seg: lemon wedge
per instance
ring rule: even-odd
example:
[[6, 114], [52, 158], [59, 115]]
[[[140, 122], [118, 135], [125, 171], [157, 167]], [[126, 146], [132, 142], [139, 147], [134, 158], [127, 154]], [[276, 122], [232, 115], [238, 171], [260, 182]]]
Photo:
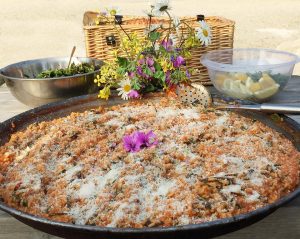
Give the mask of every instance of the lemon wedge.
[[254, 93], [254, 92], [258, 91], [262, 89], [261, 84], [258, 82], [254, 82], [256, 83], [253, 83], [250, 85], [248, 87], [249, 90]]
[[275, 84], [272, 86], [267, 88], [254, 92], [254, 96], [259, 99], [263, 99], [268, 98], [272, 96], [277, 93], [279, 88], [279, 84]]
[[225, 79], [223, 89], [227, 94], [233, 97], [239, 98], [243, 98], [243, 99], [248, 97], [252, 95], [252, 94], [242, 82], [242, 81], [234, 79]]
[[259, 81], [260, 84], [262, 89], [266, 89], [275, 85], [276, 85], [276, 83], [268, 74], [264, 73], [263, 74]]
[[252, 92], [243, 84], [240, 84], [241, 93], [243, 94], [243, 98], [247, 98], [251, 96], [252, 96]]
[[237, 73], [234, 75], [236, 79], [241, 81], [242, 82], [246, 81], [248, 79], [248, 75], [244, 73]]
[[251, 77], [248, 77], [246, 81], [245, 82], [246, 87], [249, 88], [254, 82]]

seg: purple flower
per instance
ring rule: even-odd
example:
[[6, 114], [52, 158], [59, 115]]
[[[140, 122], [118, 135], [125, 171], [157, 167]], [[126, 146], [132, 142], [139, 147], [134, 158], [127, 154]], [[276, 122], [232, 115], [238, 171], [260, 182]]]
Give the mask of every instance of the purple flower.
[[173, 60], [173, 65], [175, 68], [179, 68], [181, 65], [185, 64], [185, 61], [183, 57], [181, 56], [177, 56], [176, 60]]
[[137, 133], [136, 135], [136, 139], [139, 143], [141, 147], [150, 147], [154, 145], [157, 145], [158, 141], [156, 139], [156, 135], [152, 132], [154, 131], [150, 131], [146, 134], [142, 132], [135, 132]]
[[139, 98], [140, 96], [138, 92], [139, 91], [133, 90], [131, 90], [128, 94], [129, 98]]
[[158, 144], [158, 141], [156, 136], [153, 132], [152, 130], [150, 131], [146, 134], [146, 135], [144, 143], [147, 146], [145, 147], [150, 147]]
[[141, 146], [140, 144], [133, 135], [125, 135], [123, 138], [123, 143], [124, 149], [128, 152], [137, 152], [139, 151]]
[[148, 76], [143, 72], [143, 71], [141, 66], [139, 66], [138, 65], [137, 70], [138, 75], [139, 75], [144, 78]]
[[154, 61], [153, 58], [151, 58], [147, 57], [146, 60], [146, 65], [147, 63], [148, 67], [152, 67], [154, 65]]
[[172, 49], [173, 43], [171, 39], [167, 40], [163, 40], [161, 44], [165, 49], [167, 51], [171, 51]]
[[145, 60], [146, 59], [142, 58], [138, 61], [139, 65], [141, 65], [145, 64]]
[[150, 131], [146, 134], [142, 132], [138, 131], [136, 131], [130, 135], [126, 135], [123, 137], [123, 141], [124, 149], [128, 152], [137, 152], [146, 147], [151, 147], [158, 144], [158, 142], [156, 138], [156, 135], [152, 132], [154, 131]]
[[154, 64], [155, 63], [153, 58], [149, 57], [145, 57], [147, 58], [143, 58], [138, 61], [137, 72], [137, 74], [146, 79], [149, 79], [150, 76], [146, 74], [143, 70], [143, 67], [147, 67], [152, 71], [150, 72], [155, 73], [155, 69]]
[[129, 72], [128, 75], [129, 78], [133, 78], [135, 75], [135, 73], [133, 72]]
[[191, 76], [191, 75], [189, 71], [187, 69], [186, 72], [186, 76], [189, 80]]
[[154, 74], [155, 72], [155, 68], [156, 67], [152, 66], [148, 68], [153, 72]]

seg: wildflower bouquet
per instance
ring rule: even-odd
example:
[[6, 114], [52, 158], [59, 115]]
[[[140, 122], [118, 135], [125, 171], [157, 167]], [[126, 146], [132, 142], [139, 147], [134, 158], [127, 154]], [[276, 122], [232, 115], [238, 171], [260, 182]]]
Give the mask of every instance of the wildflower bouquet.
[[[97, 19], [97, 24], [113, 24], [116, 31], [119, 35], [120, 41], [119, 49], [114, 53], [115, 57], [114, 61], [107, 62], [102, 66], [100, 74], [96, 77], [95, 82], [101, 89], [99, 93], [100, 98], [108, 99], [111, 94], [111, 89], [116, 88], [123, 100], [127, 100], [130, 98], [140, 98], [144, 93], [160, 90], [164, 90], [168, 92], [173, 92], [179, 84], [190, 82], [190, 77], [196, 70], [187, 68], [186, 61], [191, 56], [190, 51], [193, 47], [200, 46], [207, 46], [211, 41], [211, 32], [209, 27], [204, 20], [199, 21], [199, 28], [192, 28], [188, 23], [171, 14], [169, 0], [157, 0], [146, 13], [148, 17], [148, 23], [143, 36], [133, 33], [129, 34], [122, 28], [122, 16], [118, 14], [118, 8], [113, 8], [109, 9], [105, 12], [100, 12]], [[168, 24], [157, 24], [159, 17], [165, 15], [168, 17]], [[183, 26], [187, 29], [187, 33], [183, 31]]]

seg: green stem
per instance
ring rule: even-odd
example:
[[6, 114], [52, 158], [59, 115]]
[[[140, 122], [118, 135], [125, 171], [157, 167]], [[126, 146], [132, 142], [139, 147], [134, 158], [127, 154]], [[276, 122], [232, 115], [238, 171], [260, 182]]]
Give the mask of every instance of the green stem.
[[182, 27], [181, 30], [181, 35], [179, 47], [180, 49], [185, 41], [183, 37], [184, 34], [183, 29]]
[[148, 32], [148, 36], [149, 38], [150, 30], [151, 26], [152, 16], [149, 16], [149, 21]]
[[[191, 26], [184, 21], [181, 22], [188, 27], [189, 33], [191, 35], [195, 35], [193, 34], [194, 30]], [[184, 40], [180, 45], [180, 47], [184, 44], [185, 40], [184, 38]], [[192, 37], [195, 38], [195, 36]]]
[[128, 34], [121, 25], [122, 24], [118, 24], [122, 30], [126, 35], [131, 42], [132, 40]]
[[172, 18], [170, 14], [166, 9], [165, 11], [168, 16], [170, 20], [169, 25], [169, 31], [167, 35], [167, 42], [169, 39], [169, 35], [170, 37], [172, 27], [171, 26], [172, 22]]

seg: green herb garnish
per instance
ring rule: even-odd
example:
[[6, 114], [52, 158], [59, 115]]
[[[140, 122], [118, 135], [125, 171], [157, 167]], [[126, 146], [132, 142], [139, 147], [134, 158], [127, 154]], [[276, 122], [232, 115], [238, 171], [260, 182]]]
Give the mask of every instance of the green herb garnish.
[[46, 70], [38, 74], [37, 78], [53, 78], [58, 77], [73, 76], [73, 75], [89, 73], [95, 71], [95, 70], [94, 66], [87, 63], [83, 63], [79, 64], [72, 63], [69, 68], [52, 69]]

